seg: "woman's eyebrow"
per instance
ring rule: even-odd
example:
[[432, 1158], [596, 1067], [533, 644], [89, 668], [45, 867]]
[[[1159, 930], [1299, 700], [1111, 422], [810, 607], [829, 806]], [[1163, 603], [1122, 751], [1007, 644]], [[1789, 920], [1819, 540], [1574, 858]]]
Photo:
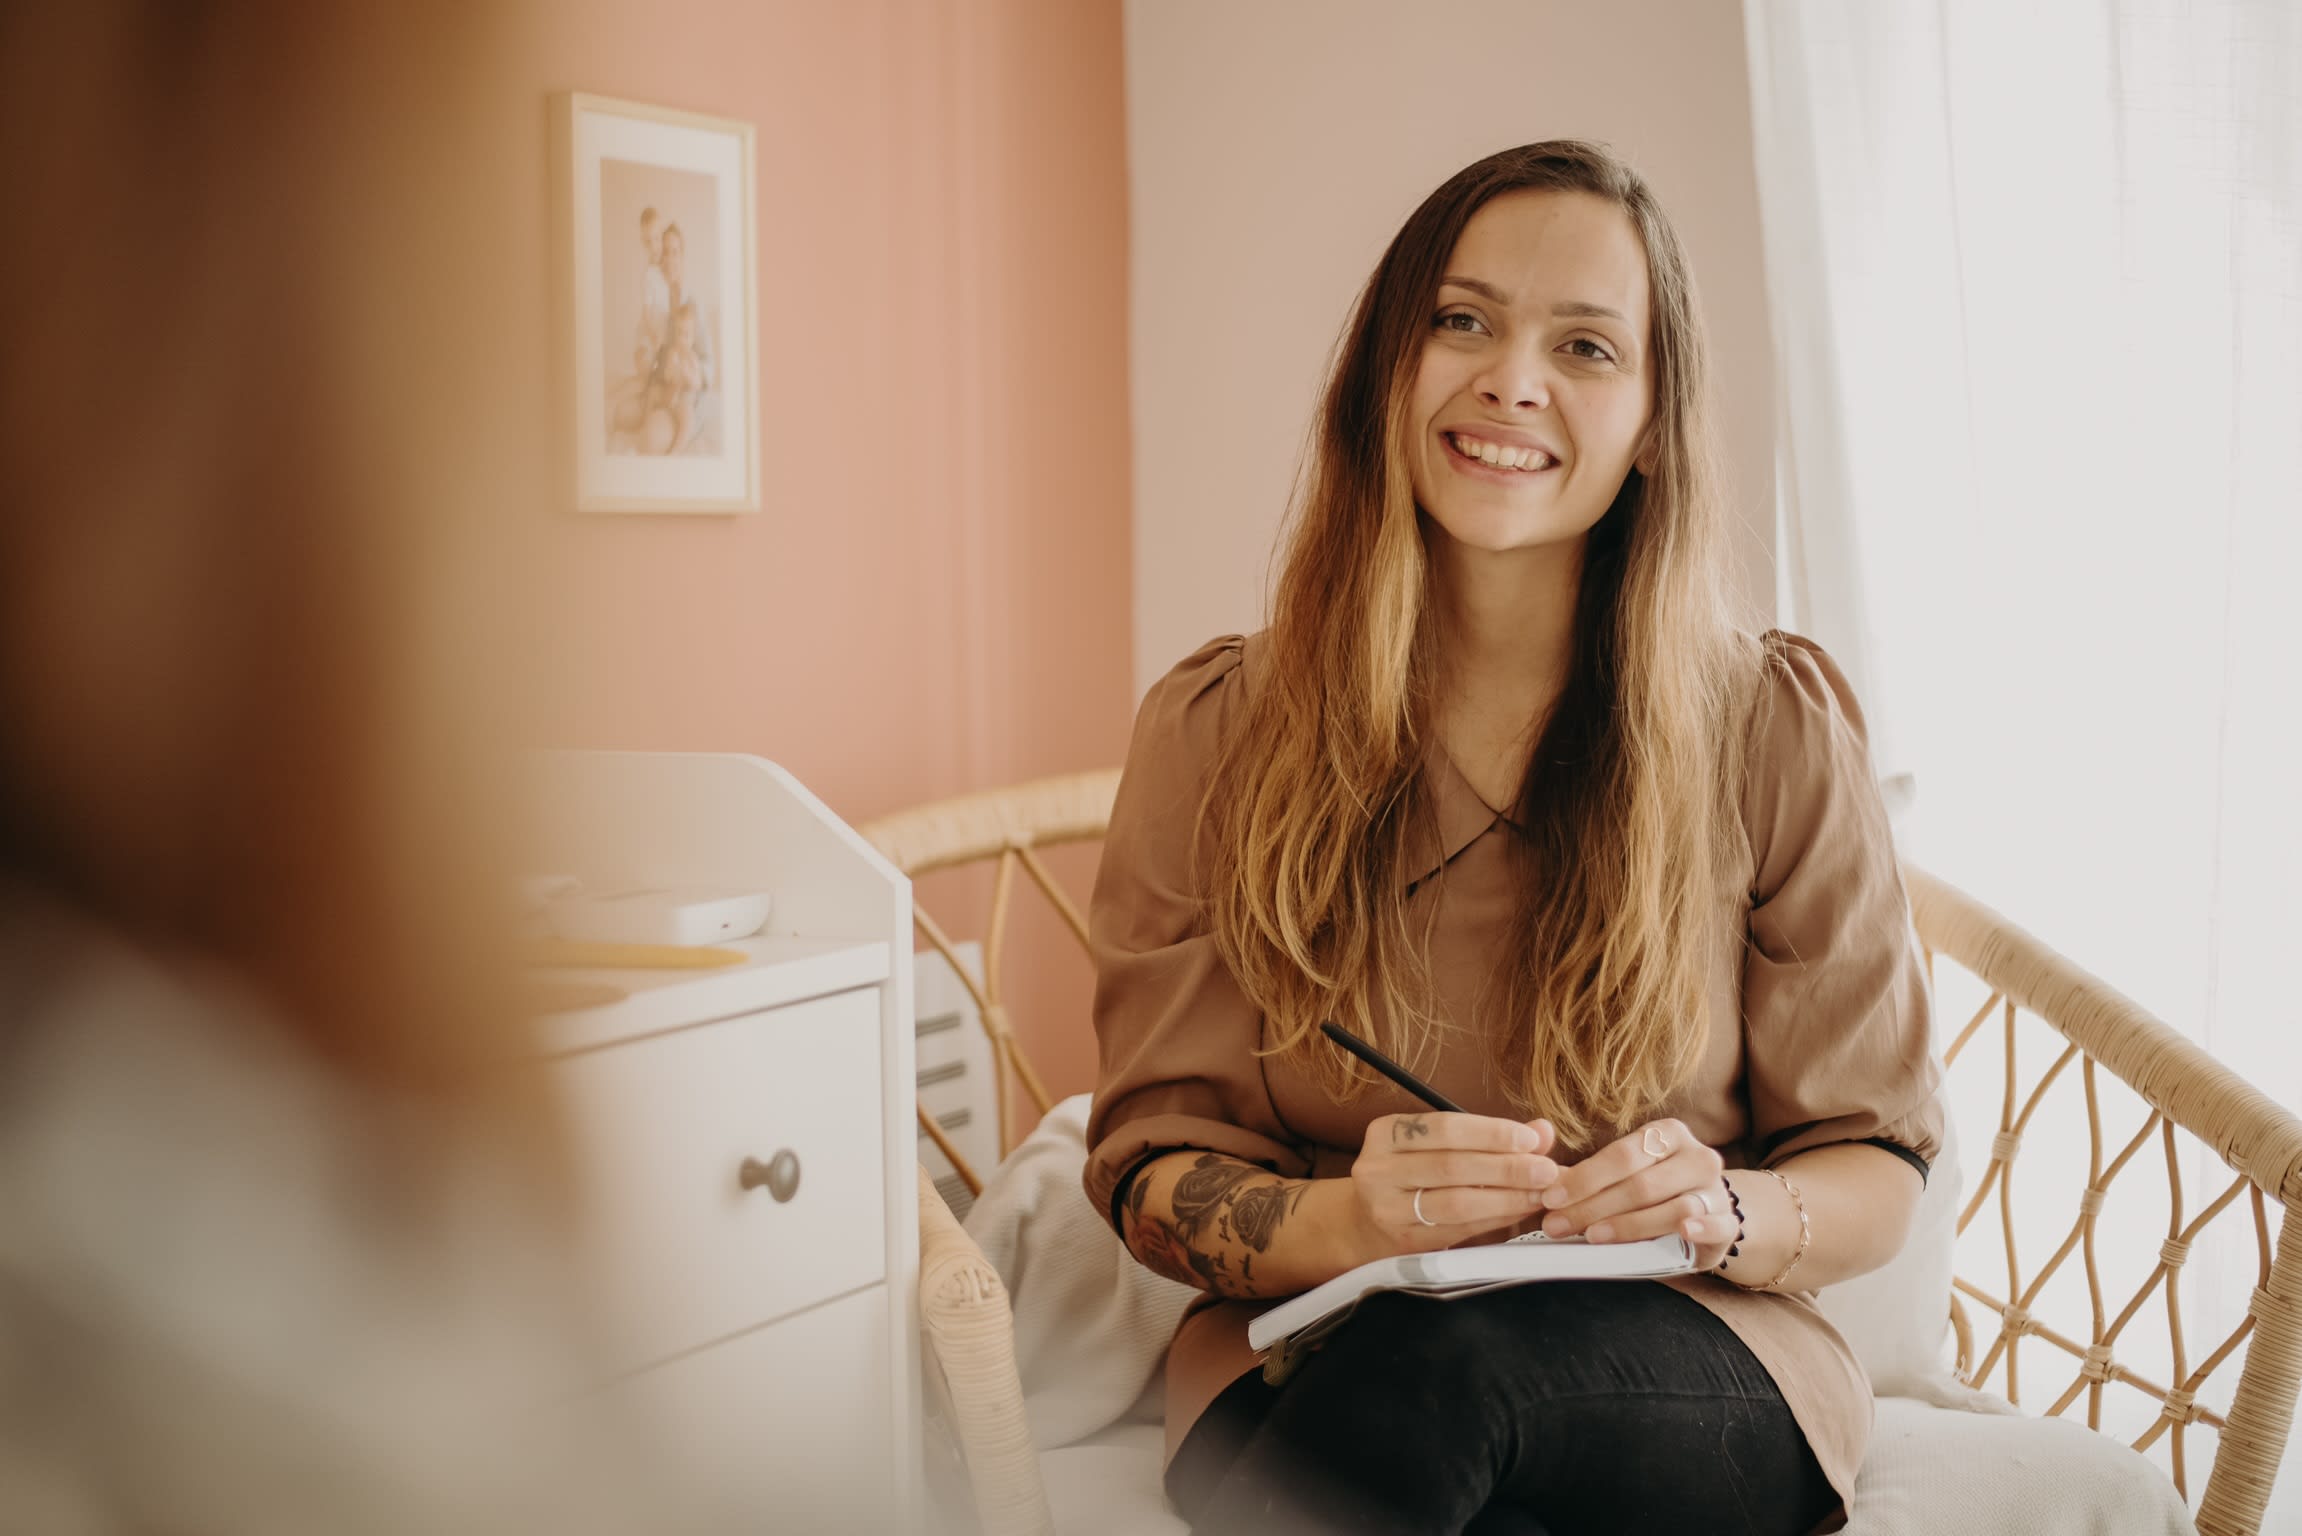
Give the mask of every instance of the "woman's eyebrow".
[[[1606, 318], [1628, 325], [1627, 319], [1621, 312], [1605, 306], [1578, 300], [1563, 300], [1552, 304], [1551, 312], [1554, 316], [1569, 317]], [[1506, 293], [1494, 285], [1477, 278], [1450, 275], [1442, 279], [1442, 286], [1459, 287], [1475, 293], [1507, 308], [1512, 302]]]

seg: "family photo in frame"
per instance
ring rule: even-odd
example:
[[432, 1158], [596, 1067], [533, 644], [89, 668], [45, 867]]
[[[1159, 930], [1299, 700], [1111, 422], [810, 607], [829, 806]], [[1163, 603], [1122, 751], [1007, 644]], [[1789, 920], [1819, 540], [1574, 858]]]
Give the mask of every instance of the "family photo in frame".
[[570, 348], [576, 499], [578, 511], [744, 512], [759, 509], [753, 130], [750, 125], [580, 93], [566, 93], [555, 102], [571, 327]]

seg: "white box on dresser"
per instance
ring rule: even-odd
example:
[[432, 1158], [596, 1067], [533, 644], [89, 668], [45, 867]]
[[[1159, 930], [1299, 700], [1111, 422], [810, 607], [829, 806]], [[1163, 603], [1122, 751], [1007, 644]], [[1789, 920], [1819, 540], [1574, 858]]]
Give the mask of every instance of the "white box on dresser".
[[748, 958], [723, 969], [554, 972], [624, 990], [623, 1000], [551, 1017], [545, 1039], [568, 1102], [619, 1390], [703, 1484], [734, 1491], [749, 1529], [796, 1532], [910, 1532], [922, 1528], [912, 921], [909, 883], [780, 767], [741, 754], [550, 753], [542, 800], [543, 873], [572, 876], [596, 890], [652, 885], [771, 890], [775, 903], [767, 932], [729, 945]]

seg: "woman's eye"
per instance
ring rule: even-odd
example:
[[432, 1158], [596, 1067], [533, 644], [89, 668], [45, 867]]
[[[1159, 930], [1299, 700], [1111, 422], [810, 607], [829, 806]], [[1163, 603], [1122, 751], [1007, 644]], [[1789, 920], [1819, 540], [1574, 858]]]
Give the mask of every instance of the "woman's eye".
[[[1460, 335], [1483, 334], [1486, 330], [1484, 323], [1477, 315], [1464, 311], [1452, 311], [1438, 315], [1433, 322], [1434, 328]], [[1590, 360], [1614, 362], [1613, 356], [1603, 345], [1589, 337], [1576, 337], [1567, 344], [1570, 348], [1587, 346], [1590, 352], [1576, 354]]]

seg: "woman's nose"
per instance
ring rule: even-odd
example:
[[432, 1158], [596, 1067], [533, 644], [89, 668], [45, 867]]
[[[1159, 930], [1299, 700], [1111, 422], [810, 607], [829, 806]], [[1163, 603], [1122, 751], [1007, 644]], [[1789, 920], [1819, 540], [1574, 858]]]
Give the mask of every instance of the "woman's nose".
[[1547, 372], [1538, 361], [1530, 359], [1506, 359], [1499, 361], [1476, 381], [1476, 390], [1483, 402], [1494, 408], [1540, 410], [1548, 408], [1550, 402]]

